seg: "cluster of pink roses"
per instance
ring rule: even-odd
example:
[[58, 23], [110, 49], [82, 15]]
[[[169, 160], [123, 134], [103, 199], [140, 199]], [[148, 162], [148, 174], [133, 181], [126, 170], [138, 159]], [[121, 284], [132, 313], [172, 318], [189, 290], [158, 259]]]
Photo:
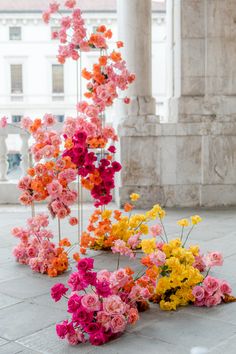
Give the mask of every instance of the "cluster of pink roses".
[[205, 306], [210, 307], [215, 306], [221, 303], [225, 297], [226, 295], [230, 295], [232, 291], [232, 290], [228, 282], [207, 275], [202, 284], [194, 287], [192, 293], [194, 295], [195, 299], [194, 305], [197, 306]]
[[29, 265], [33, 272], [46, 273], [50, 276], [56, 276], [66, 269], [68, 265], [68, 259], [66, 254], [62, 248], [57, 248], [55, 244], [51, 240], [53, 236], [52, 232], [47, 227], [49, 223], [47, 214], [39, 214], [27, 220], [27, 228], [15, 227], [12, 230], [12, 235], [20, 240], [19, 244], [13, 249], [13, 254], [18, 263]]
[[[73, 345], [88, 341], [93, 345], [101, 345], [122, 334], [125, 330], [128, 324], [133, 324], [139, 319], [136, 301], [144, 299], [150, 294], [146, 294], [146, 289], [137, 286], [133, 288], [133, 292], [127, 292], [125, 289], [126, 284], [130, 282], [130, 276], [125, 269], [120, 269], [114, 272], [110, 272], [106, 270], [102, 270], [98, 272], [93, 272], [93, 266], [94, 260], [90, 258], [83, 258], [78, 262], [77, 267], [78, 271], [71, 274], [68, 281], [68, 285], [71, 289], [71, 293], [68, 298], [66, 294], [69, 289], [60, 283], [53, 286], [51, 290], [51, 295], [54, 301], [59, 301], [64, 295], [68, 300], [68, 311], [71, 315], [71, 321], [66, 320], [56, 326], [57, 335], [62, 339], [66, 338], [69, 343]], [[92, 287], [92, 292], [87, 291]]]

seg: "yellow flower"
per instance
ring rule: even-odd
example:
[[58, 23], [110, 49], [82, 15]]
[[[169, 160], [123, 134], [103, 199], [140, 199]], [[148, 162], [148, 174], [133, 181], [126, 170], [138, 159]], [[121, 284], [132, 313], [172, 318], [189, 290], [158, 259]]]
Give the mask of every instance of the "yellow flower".
[[176, 303], [174, 301], [170, 301], [164, 302], [166, 301], [162, 300], [160, 302], [160, 308], [163, 310], [167, 311], [176, 310]]
[[144, 224], [140, 225], [139, 229], [142, 234], [147, 235], [149, 231], [148, 225]]
[[156, 248], [156, 239], [154, 238], [150, 239], [145, 239], [141, 241], [141, 245], [142, 249], [145, 254], [149, 254], [153, 252]]
[[182, 220], [178, 220], [177, 223], [178, 225], [182, 227], [186, 227], [189, 226], [189, 222], [188, 219], [180, 219]]
[[202, 218], [198, 215], [193, 215], [195, 216], [191, 216], [191, 220], [193, 225], [195, 225], [202, 221]]
[[131, 201], [137, 201], [140, 197], [140, 195], [136, 193], [132, 193], [130, 196]]
[[104, 210], [102, 213], [102, 218], [105, 219], [110, 219], [111, 215], [112, 215], [112, 211], [110, 210]]

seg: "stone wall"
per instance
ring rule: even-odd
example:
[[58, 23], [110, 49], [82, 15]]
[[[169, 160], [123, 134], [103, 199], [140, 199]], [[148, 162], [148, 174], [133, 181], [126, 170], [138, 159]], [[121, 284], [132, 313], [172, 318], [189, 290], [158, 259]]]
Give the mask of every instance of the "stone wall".
[[[157, 202], [167, 206], [211, 206], [236, 205], [236, 0], [167, 0], [167, 16], [171, 16], [169, 32], [169, 40], [173, 41], [168, 45], [171, 61], [169, 77], [172, 81], [169, 85], [169, 105], [170, 123], [160, 124], [157, 117], [150, 114], [147, 109], [142, 110], [142, 98], [133, 98], [131, 108], [125, 111], [119, 110], [120, 114], [119, 132], [121, 139], [120, 155], [123, 166], [120, 183], [119, 196], [120, 204], [124, 204], [132, 191], [140, 192], [142, 196], [140, 203], [140, 207], [148, 207]], [[141, 53], [136, 59], [142, 62]]]

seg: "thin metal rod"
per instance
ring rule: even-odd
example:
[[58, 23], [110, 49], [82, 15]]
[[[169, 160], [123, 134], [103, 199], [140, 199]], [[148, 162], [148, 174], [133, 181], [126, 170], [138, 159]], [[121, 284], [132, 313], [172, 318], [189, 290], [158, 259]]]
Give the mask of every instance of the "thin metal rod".
[[61, 224], [59, 216], [57, 219], [58, 221], [58, 237], [60, 243], [61, 240]]
[[[31, 152], [29, 150], [28, 154], [29, 168], [32, 168], [33, 165], [32, 156]], [[31, 208], [31, 217], [35, 217], [35, 203], [36, 202], [32, 201]]]

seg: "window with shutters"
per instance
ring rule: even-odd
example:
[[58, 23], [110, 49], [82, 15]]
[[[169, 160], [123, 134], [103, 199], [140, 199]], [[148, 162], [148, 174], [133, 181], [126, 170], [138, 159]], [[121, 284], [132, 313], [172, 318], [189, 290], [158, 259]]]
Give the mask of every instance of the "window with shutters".
[[21, 27], [15, 26], [13, 27], [9, 27], [9, 39], [12, 40], [21, 40]]
[[55, 94], [63, 94], [64, 92], [64, 69], [63, 65], [57, 64], [53, 64], [52, 67], [52, 93]]
[[11, 74], [11, 94], [15, 95], [19, 94], [23, 94], [23, 85], [22, 64], [11, 64], [10, 68]]

